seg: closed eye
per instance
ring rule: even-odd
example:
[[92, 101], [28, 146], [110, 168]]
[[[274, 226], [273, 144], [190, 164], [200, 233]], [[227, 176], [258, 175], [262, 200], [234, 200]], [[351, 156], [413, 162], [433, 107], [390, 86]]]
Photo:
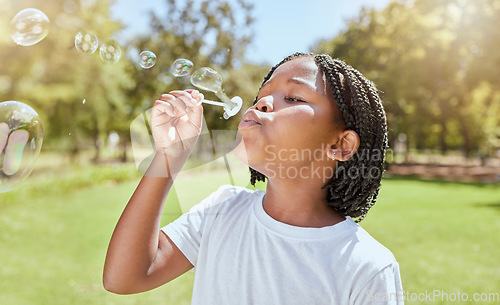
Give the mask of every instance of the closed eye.
[[288, 102], [305, 102], [303, 103], [307, 102], [299, 98], [294, 97], [290, 97], [286, 96], [285, 99]]

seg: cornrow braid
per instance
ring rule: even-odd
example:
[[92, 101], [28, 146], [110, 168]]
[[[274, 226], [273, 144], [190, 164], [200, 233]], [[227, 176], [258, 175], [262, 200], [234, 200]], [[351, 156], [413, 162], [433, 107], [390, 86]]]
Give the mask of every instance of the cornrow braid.
[[[377, 90], [374, 84], [363, 76], [360, 72], [338, 59], [333, 59], [328, 55], [317, 55], [301, 53], [296, 53], [288, 57], [272, 68], [263, 81], [262, 86], [268, 81], [276, 69], [282, 64], [299, 57], [306, 56], [313, 57], [316, 64], [323, 73], [336, 104], [342, 115], [344, 125], [347, 130], [353, 130], [359, 135], [360, 144], [355, 154], [346, 161], [338, 161], [334, 177], [322, 189], [328, 189], [327, 204], [344, 216], [348, 216], [359, 222], [364, 219], [368, 211], [376, 202], [380, 188], [387, 141], [387, 129], [386, 116]], [[266, 176], [250, 167], [252, 186], [257, 181], [265, 181]], [[254, 99], [254, 104], [258, 101]]]

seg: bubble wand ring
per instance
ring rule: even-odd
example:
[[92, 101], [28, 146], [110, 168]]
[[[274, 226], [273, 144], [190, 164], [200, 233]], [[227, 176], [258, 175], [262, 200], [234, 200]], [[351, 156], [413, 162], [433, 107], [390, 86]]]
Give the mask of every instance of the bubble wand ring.
[[223, 107], [225, 111], [223, 117], [226, 119], [233, 116], [239, 112], [242, 106], [242, 100], [240, 97], [236, 96], [231, 99], [226, 95], [221, 86], [222, 84], [222, 78], [218, 72], [208, 67], [204, 67], [193, 73], [190, 79], [192, 84], [197, 87], [201, 89], [213, 92], [223, 101], [219, 102], [208, 100], [203, 99], [202, 102], [209, 104]]

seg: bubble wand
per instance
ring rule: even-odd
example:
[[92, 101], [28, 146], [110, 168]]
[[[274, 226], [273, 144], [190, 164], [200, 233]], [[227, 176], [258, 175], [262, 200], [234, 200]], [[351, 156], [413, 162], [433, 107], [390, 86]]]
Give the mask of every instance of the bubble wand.
[[223, 115], [224, 119], [227, 119], [233, 116], [239, 112], [242, 106], [242, 99], [238, 96], [236, 96], [231, 99], [228, 97], [222, 89], [222, 78], [218, 72], [208, 67], [204, 67], [193, 73], [190, 79], [192, 84], [197, 87], [201, 89], [213, 92], [220, 98], [223, 102], [212, 101], [203, 99], [202, 102], [204, 103], [223, 107], [225, 111]]

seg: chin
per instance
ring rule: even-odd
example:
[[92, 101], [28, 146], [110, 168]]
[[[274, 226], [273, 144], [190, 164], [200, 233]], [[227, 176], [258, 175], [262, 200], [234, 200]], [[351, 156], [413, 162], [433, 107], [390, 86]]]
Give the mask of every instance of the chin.
[[257, 146], [259, 145], [252, 145], [247, 142], [255, 143], [250, 140], [245, 141], [243, 137], [238, 133], [236, 140], [236, 146], [234, 151], [238, 159], [244, 164], [252, 168], [256, 169], [261, 167], [265, 162], [265, 156], [262, 149]]
[[236, 142], [235, 152], [238, 159], [243, 163], [249, 166], [251, 166], [249, 164], [247, 152], [245, 145], [245, 143], [243, 140], [242, 136], [238, 133], [237, 135]]

